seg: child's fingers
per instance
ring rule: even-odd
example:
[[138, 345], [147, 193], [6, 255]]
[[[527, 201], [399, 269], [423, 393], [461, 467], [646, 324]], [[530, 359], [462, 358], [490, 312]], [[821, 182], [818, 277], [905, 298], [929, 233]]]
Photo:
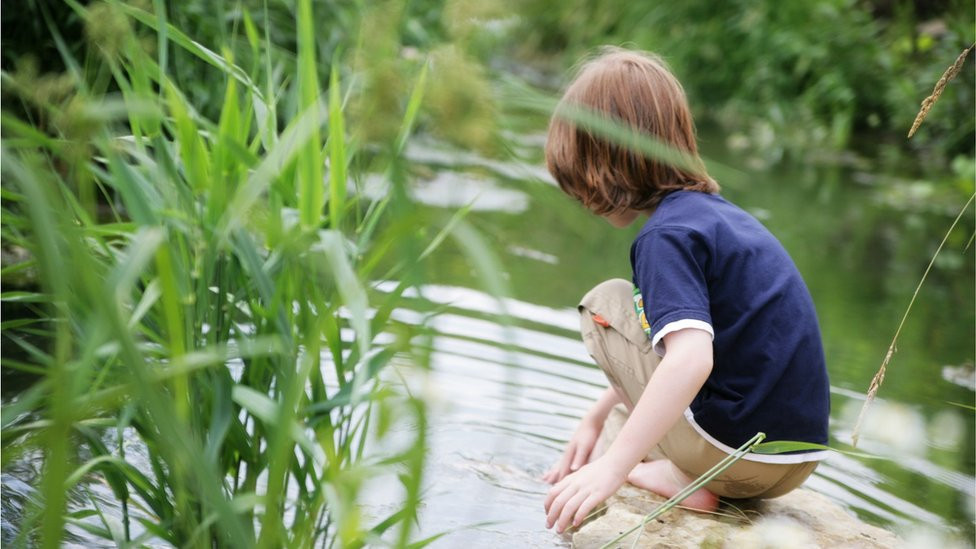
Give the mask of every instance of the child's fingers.
[[548, 513], [553, 503], [557, 497], [561, 492], [564, 485], [563, 483], [557, 483], [550, 489], [544, 502], [544, 510]]
[[580, 446], [576, 448], [575, 454], [570, 468], [574, 472], [587, 463], [587, 461], [591, 452], [591, 448], [587, 448]]
[[[559, 496], [564, 495], [568, 497], [573, 494], [569, 493], [566, 493], [568, 488], [570, 488], [569, 478], [565, 477], [556, 483], [550, 489], [544, 502], [544, 507], [547, 513], [549, 512], [551, 507], [555, 502]], [[574, 493], [578, 490], [578, 487], [574, 487], [570, 490]]]
[[542, 475], [542, 481], [552, 484], [559, 480], [558, 477], [558, 472], [555, 468], [555, 465]]
[[566, 475], [561, 473], [560, 467], [562, 462], [555, 464], [543, 475], [542, 479], [546, 482], [550, 484], [555, 484], [564, 478]]
[[571, 472], [572, 459], [576, 452], [577, 444], [574, 442], [570, 442], [563, 454], [558, 469], [560, 478], [563, 478]]
[[560, 517], [567, 502], [579, 491], [578, 487], [572, 484], [557, 484], [550, 492], [551, 501], [547, 499], [547, 512], [547, 528], [551, 528]]
[[573, 527], [578, 527], [586, 518], [595, 507], [600, 504], [600, 497], [596, 494], [590, 494], [580, 505], [573, 519]]
[[562, 510], [556, 523], [557, 532], [562, 533], [569, 525], [581, 503], [583, 503], [589, 496], [588, 492], [581, 490], [575, 494], [567, 501]]

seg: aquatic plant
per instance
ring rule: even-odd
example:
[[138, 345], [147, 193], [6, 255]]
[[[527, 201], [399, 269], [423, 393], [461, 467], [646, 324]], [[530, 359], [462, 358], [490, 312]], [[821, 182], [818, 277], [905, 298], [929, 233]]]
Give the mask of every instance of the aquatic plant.
[[[422, 282], [422, 260], [459, 220], [416, 210], [406, 195], [403, 150], [416, 122], [426, 85], [426, 63], [420, 58], [410, 65], [414, 82], [405, 102], [381, 115], [399, 119], [395, 136], [370, 143], [369, 162], [354, 162], [366, 144], [350, 140], [344, 122], [346, 101], [356, 88], [343, 86], [344, 66], [333, 59], [327, 89], [319, 82], [311, 0], [296, 2], [294, 63], [274, 57], [267, 23], [262, 37], [247, 11], [241, 13], [250, 54], [245, 65], [198, 42], [170, 23], [160, 1], [153, 12], [115, 0], [84, 5], [66, 0], [86, 28], [90, 47], [79, 61], [50, 20], [49, 29], [63, 57], [70, 85], [42, 94], [29, 73], [2, 73], [4, 87], [19, 94], [25, 116], [2, 112], [3, 246], [27, 250], [20, 260], [4, 269], [4, 276], [34, 272], [37, 283], [2, 291], [0, 301], [24, 307], [3, 322], [5, 371], [19, 371], [24, 390], [2, 406], [3, 465], [40, 453], [43, 463], [37, 501], [19, 518], [17, 543], [56, 547], [82, 532], [122, 545], [165, 542], [179, 547], [305, 547], [325, 544], [356, 547], [384, 538], [395, 546], [424, 545], [412, 538], [421, 485], [426, 435], [425, 401], [383, 380], [383, 370], [395, 360], [426, 368], [424, 325], [406, 325], [390, 320], [404, 292]], [[167, 70], [171, 50], [192, 56], [208, 70], [201, 80], [224, 89], [217, 119], [204, 116]], [[397, 474], [401, 496], [386, 517], [366, 516], [359, 505], [365, 480], [384, 471]], [[391, 184], [388, 197], [368, 203], [346, 189], [369, 169], [382, 174]], [[112, 512], [92, 490], [104, 482], [122, 513]], [[370, 449], [403, 425], [410, 425], [383, 451]], [[393, 288], [373, 289], [375, 279], [397, 280]], [[152, 48], [141, 37], [146, 29], [154, 30]]]

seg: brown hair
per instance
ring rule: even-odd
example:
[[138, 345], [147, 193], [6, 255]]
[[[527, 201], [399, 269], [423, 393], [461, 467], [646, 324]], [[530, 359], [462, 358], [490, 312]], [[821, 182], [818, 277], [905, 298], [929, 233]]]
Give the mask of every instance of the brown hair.
[[[562, 190], [596, 213], [601, 215], [628, 209], [643, 211], [654, 207], [670, 192], [683, 189], [717, 194], [719, 186], [707, 173], [697, 151], [694, 125], [683, 89], [662, 60], [650, 53], [605, 47], [597, 56], [585, 62], [563, 96], [550, 123], [545, 151], [547, 166]], [[569, 106], [588, 110], [629, 127], [637, 133], [653, 138], [672, 149], [684, 158], [679, 167], [610, 141], [572, 123], [559, 111]]]

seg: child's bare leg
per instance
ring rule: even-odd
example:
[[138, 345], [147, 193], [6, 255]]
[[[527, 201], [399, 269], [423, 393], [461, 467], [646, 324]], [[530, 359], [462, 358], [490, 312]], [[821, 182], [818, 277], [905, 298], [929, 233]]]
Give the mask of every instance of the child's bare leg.
[[[694, 481], [681, 473], [669, 460], [656, 460], [648, 462], [639, 463], [628, 475], [628, 482], [640, 488], [653, 492], [666, 498], [672, 497]], [[707, 512], [715, 510], [718, 504], [718, 497], [707, 489], [701, 488], [682, 501], [679, 505], [700, 511]]]

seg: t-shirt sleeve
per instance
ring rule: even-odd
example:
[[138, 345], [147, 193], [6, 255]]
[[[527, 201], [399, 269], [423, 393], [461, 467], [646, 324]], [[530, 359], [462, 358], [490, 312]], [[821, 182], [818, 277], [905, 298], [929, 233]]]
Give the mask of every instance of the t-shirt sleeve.
[[681, 329], [694, 328], [704, 330], [714, 337], [711, 317], [706, 273], [709, 257], [709, 253], [703, 239], [695, 233], [683, 228], [659, 227], [641, 236], [634, 244], [633, 259], [635, 282], [643, 296], [646, 317], [650, 325], [652, 343], [656, 352], [663, 357], [665, 351], [663, 341], [664, 335]]

